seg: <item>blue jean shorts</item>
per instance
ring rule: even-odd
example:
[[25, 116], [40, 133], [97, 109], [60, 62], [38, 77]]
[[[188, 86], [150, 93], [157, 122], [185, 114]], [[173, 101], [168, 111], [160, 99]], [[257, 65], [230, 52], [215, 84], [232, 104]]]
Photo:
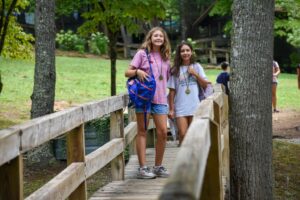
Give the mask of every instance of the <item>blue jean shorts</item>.
[[[168, 105], [160, 104], [151, 103], [151, 104], [150, 108], [147, 109], [147, 113], [156, 114], [167, 115], [169, 111]], [[144, 113], [144, 109], [142, 108], [135, 108], [136, 113]]]

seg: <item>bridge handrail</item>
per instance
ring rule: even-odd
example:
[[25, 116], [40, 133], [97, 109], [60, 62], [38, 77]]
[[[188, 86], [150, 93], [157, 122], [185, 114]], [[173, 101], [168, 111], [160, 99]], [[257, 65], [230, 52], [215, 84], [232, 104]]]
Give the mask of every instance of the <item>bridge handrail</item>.
[[223, 91], [222, 86], [218, 84], [214, 86], [214, 93], [209, 97], [200, 103], [193, 120], [177, 155], [171, 174], [159, 198], [160, 200], [183, 199], [225, 199], [225, 192], [228, 192], [229, 188], [229, 150], [228, 127], [228, 98]]
[[[128, 94], [123, 94], [102, 100], [88, 103], [72, 108], [28, 121], [23, 124], [14, 126], [0, 131], [0, 152], [6, 152], [0, 154], [0, 181], [6, 185], [0, 188], [0, 199], [23, 199], [23, 159], [22, 154], [56, 137], [66, 134], [67, 138], [67, 158], [68, 166], [60, 173], [39, 189], [25, 199], [52, 199], [83, 199], [87, 199], [86, 188], [86, 179], [91, 176], [107, 164], [111, 162], [112, 176], [112, 180], [123, 180], [125, 164], [124, 161], [124, 148], [128, 145], [134, 150], [134, 145], [136, 133], [136, 122], [132, 121], [124, 128], [123, 110], [127, 107], [128, 101]], [[84, 133], [84, 123], [91, 120], [105, 116], [110, 113], [110, 141], [96, 150], [85, 156]]]

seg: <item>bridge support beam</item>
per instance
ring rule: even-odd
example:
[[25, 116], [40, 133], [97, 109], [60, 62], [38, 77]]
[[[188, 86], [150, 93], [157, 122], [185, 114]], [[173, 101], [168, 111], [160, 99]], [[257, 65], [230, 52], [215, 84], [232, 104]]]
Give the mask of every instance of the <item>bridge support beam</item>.
[[1, 185], [0, 190], [0, 200], [7, 200], [5, 199], [16, 200], [23, 199], [23, 157], [24, 156], [20, 155], [19, 156], [15, 158], [9, 162], [1, 166], [0, 167], [0, 181]]
[[[121, 109], [112, 113], [111, 112], [110, 121], [110, 138], [111, 140], [115, 138], [124, 138], [124, 122], [123, 109]], [[120, 180], [124, 180], [125, 169], [124, 150], [122, 153], [113, 160], [112, 159], [111, 164], [112, 180], [115, 181]]]
[[[74, 162], [85, 162], [85, 151], [84, 130], [84, 126], [83, 124], [78, 127], [74, 129], [67, 134], [67, 164], [69, 165], [73, 163]], [[78, 187], [69, 197], [69, 200], [86, 200], [87, 198], [87, 188], [86, 181], [83, 181]]]

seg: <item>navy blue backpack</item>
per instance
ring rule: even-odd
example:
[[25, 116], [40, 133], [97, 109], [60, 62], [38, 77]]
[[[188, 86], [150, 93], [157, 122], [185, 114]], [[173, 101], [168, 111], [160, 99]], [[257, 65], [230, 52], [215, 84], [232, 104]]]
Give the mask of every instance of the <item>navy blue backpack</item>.
[[150, 76], [148, 80], [140, 81], [137, 76], [132, 77], [128, 79], [127, 84], [128, 92], [130, 100], [129, 105], [129, 106], [132, 105], [136, 108], [140, 108], [144, 109], [144, 117], [145, 131], [147, 127], [147, 110], [150, 106], [155, 93], [156, 87], [156, 82], [153, 74], [152, 67], [151, 63], [150, 62], [149, 55], [147, 49], [146, 50], [147, 58], [149, 63], [150, 69]]

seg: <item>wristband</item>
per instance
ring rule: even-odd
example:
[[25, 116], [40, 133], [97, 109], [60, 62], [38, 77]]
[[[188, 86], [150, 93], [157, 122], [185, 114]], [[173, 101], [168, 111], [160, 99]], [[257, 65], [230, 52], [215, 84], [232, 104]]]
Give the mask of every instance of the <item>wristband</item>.
[[137, 76], [138, 69], [136, 69], [135, 76]]

